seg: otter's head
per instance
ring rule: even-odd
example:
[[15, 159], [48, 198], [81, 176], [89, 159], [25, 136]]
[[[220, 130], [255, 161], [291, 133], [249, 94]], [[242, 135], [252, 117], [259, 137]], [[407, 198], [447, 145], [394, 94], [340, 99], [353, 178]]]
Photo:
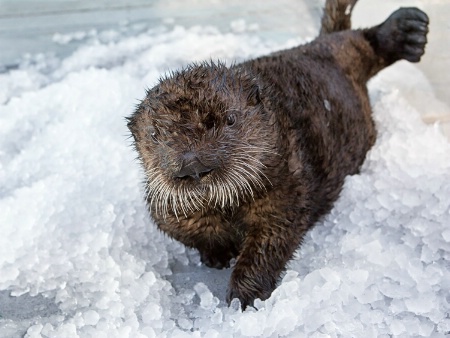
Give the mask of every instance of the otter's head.
[[237, 68], [228, 68], [222, 64], [209, 64], [192, 65], [161, 80], [159, 84], [149, 91], [129, 121], [128, 126], [131, 131], [147, 177], [146, 186], [147, 199], [153, 212], [159, 215], [174, 214], [178, 217], [209, 207], [232, 208], [261, 193], [269, 183], [264, 171], [267, 164], [275, 152], [272, 148], [274, 135], [273, 126], [261, 98], [260, 89], [254, 77]]

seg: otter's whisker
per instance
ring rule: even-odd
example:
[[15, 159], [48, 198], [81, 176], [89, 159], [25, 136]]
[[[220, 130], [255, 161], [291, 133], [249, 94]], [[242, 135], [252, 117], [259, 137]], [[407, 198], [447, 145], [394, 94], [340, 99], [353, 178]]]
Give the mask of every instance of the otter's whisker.
[[[252, 166], [255, 166], [255, 170], [257, 167], [268, 168], [263, 164], [257, 159], [251, 156], [247, 156], [239, 155], [240, 156], [236, 156], [236, 160], [248, 161], [252, 162]], [[247, 163], [246, 161], [245, 163]], [[249, 164], [250, 166], [250, 163]]]
[[245, 176], [249, 177], [251, 182], [252, 182], [261, 189], [266, 191], [266, 188], [263, 183], [260, 177], [258, 176], [256, 176], [244, 168], [240, 166], [235, 166], [235, 170], [240, 173], [245, 177]]
[[177, 210], [177, 204], [178, 196], [175, 191], [175, 187], [172, 187], [169, 197], [171, 199], [172, 203], [172, 209], [174, 213], [177, 220], [178, 222], [179, 220]]
[[246, 168], [247, 168], [253, 172], [258, 178], [260, 174], [261, 175], [272, 185], [272, 184], [267, 176], [258, 168], [250, 165], [246, 162], [238, 161], [236, 161]]
[[196, 195], [196, 191], [192, 191], [188, 190], [189, 200], [189, 204], [193, 212], [195, 211], [200, 210], [200, 208], [198, 204], [198, 199]]
[[186, 218], [189, 210], [190, 213], [194, 211], [190, 205], [188, 198], [189, 193], [188, 188], [187, 190], [185, 186], [181, 186], [183, 187], [179, 187], [177, 191], [177, 197], [178, 195], [181, 201], [181, 206], [184, 214]]
[[251, 188], [251, 187], [247, 180], [246, 180], [239, 176], [235, 175], [233, 171], [231, 171], [227, 174], [231, 177], [234, 178], [234, 179], [238, 186], [243, 186], [245, 190], [247, 190], [250, 195], [254, 198], [253, 191]]
[[239, 205], [239, 194], [235, 184], [236, 182], [231, 173], [228, 173], [227, 176], [229, 179], [228, 178], [229, 193], [230, 205], [234, 205], [233, 200], [234, 200], [233, 196], [233, 192], [235, 197], [236, 195], [237, 205]]

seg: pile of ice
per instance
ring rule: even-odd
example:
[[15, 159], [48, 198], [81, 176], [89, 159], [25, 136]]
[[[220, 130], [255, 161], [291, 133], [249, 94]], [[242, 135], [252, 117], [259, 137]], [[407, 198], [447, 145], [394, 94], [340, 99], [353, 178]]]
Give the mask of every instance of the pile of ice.
[[[119, 34], [91, 34], [83, 47], [66, 59], [32, 58], [19, 69], [0, 76], [0, 290], [9, 290], [14, 297], [24, 294], [42, 295], [58, 305], [59, 311], [46, 318], [37, 317], [30, 321], [2, 321], [1, 334], [27, 329], [26, 337], [265, 337], [326, 337], [330, 336], [355, 337], [405, 336], [444, 337], [450, 330], [450, 145], [434, 126], [424, 126], [416, 112], [391, 83], [384, 82], [382, 74], [370, 87], [379, 136], [359, 175], [348, 178], [341, 196], [331, 214], [308, 234], [279, 286], [268, 301], [255, 303], [257, 308], [241, 312], [237, 303], [228, 308], [223, 302], [225, 291], [213, 294], [207, 285], [211, 275], [198, 267], [198, 254], [165, 237], [150, 223], [142, 197], [142, 175], [130, 144], [124, 118], [132, 112], [134, 105], [165, 71], [202, 59], [243, 59], [285, 47], [262, 41], [245, 32], [224, 34], [213, 28], [161, 28], [131, 37], [123, 37]], [[185, 266], [185, 270], [197, 271], [202, 282], [188, 288], [171, 283], [173, 266]], [[390, 71], [398, 74], [406, 69], [394, 66]], [[413, 66], [407, 71], [422, 76]]]

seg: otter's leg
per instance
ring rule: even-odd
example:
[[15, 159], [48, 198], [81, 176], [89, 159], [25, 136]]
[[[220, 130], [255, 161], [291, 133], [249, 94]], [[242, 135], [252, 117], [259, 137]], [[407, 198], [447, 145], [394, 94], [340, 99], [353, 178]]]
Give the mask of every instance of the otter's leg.
[[[254, 299], [259, 298], [263, 300], [269, 298], [286, 264], [298, 247], [304, 234], [310, 226], [307, 210], [301, 210], [300, 216], [300, 220], [289, 221], [289, 212], [279, 212], [267, 202], [264, 206], [257, 206], [257, 213], [250, 213], [247, 218], [248, 230], [230, 280], [226, 299], [229, 304], [234, 297], [239, 299], [244, 310], [248, 305], [253, 305]], [[297, 205], [288, 209], [292, 210], [300, 210]], [[285, 216], [276, 216], [281, 214]]]
[[321, 25], [320, 35], [328, 34], [334, 32], [351, 29], [351, 13], [357, 1], [358, 0], [327, 0], [325, 4], [324, 11], [322, 18]]
[[370, 44], [376, 54], [381, 60], [380, 64], [383, 68], [399, 60], [404, 59], [413, 62], [419, 62], [421, 57], [424, 53], [427, 40], [428, 26], [429, 20], [427, 14], [416, 8], [400, 8], [389, 16], [386, 21], [379, 25], [369, 29], [363, 30], [363, 34]]
[[386, 21], [379, 25], [368, 29], [360, 30], [350, 30], [329, 34], [323, 34], [315, 42], [306, 48], [313, 54], [322, 55], [325, 50], [329, 50], [338, 66], [359, 86], [365, 86], [366, 82], [381, 70], [399, 60], [404, 59], [413, 62], [418, 62], [423, 54], [427, 40], [426, 36], [428, 32], [428, 18], [426, 14], [417, 8], [401, 8], [392, 14]]

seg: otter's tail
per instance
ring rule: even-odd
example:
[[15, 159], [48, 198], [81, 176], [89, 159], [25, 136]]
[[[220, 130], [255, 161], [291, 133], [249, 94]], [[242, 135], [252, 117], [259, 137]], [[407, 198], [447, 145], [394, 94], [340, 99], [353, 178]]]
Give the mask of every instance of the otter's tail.
[[322, 35], [334, 32], [350, 29], [351, 27], [351, 13], [354, 6], [357, 0], [326, 0], [324, 11], [321, 23], [320, 35]]

